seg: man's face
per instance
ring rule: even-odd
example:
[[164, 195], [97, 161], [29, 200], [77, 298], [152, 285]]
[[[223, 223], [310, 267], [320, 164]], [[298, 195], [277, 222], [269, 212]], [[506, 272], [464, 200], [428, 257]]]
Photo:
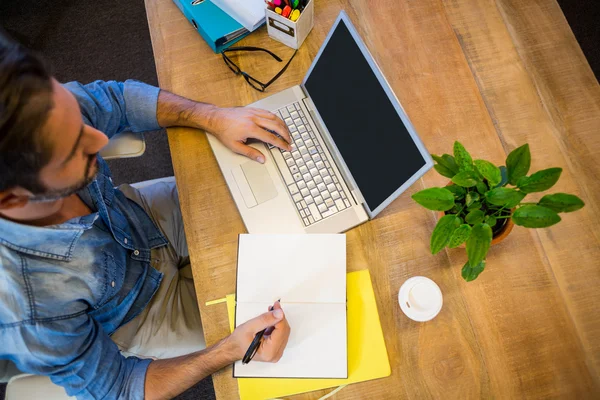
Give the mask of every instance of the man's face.
[[75, 97], [55, 80], [53, 80], [53, 98], [54, 106], [42, 131], [45, 139], [53, 153], [50, 161], [40, 172], [39, 181], [47, 190], [43, 193], [36, 193], [29, 201], [50, 201], [73, 194], [78, 190], [88, 185], [94, 178], [98, 170], [96, 158], [97, 154], [108, 142], [107, 136], [103, 133], [84, 123], [81, 116], [81, 111]]

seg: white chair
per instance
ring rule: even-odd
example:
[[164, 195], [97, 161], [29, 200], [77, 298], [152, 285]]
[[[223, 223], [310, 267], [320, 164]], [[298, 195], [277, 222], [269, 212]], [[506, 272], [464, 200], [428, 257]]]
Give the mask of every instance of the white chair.
[[[19, 374], [12, 376], [8, 382], [6, 390], [6, 400], [42, 399], [47, 400], [62, 400], [75, 399], [68, 396], [63, 388], [52, 383], [49, 377], [26, 374]], [[143, 134], [137, 133], [126, 132], [114, 136], [100, 153], [104, 159], [126, 158], [139, 157], [145, 152], [146, 147]], [[169, 177], [136, 183], [131, 185], [138, 188], [150, 185], [156, 182], [175, 179], [172, 177]], [[4, 371], [0, 371], [0, 376], [2, 376]]]
[[138, 157], [145, 153], [146, 146], [143, 133], [123, 132], [112, 137], [107, 145], [100, 152], [101, 156], [106, 160], [118, 158], [129, 158]]

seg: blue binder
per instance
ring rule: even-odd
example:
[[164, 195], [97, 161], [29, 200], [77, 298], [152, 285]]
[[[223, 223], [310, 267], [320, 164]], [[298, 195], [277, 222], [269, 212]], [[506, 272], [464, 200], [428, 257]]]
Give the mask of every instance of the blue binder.
[[233, 18], [223, 11], [209, 0], [173, 0], [180, 10], [213, 50], [215, 53], [219, 53], [224, 49], [230, 46], [244, 37], [250, 32]]

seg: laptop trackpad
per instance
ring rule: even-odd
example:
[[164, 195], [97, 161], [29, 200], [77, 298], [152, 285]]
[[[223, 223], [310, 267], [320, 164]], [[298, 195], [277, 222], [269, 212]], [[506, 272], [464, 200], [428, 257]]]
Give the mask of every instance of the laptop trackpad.
[[257, 205], [272, 199], [276, 197], [278, 193], [266, 167], [259, 163], [252, 161], [248, 161], [240, 166], [233, 168], [232, 173], [247, 207], [251, 208]]

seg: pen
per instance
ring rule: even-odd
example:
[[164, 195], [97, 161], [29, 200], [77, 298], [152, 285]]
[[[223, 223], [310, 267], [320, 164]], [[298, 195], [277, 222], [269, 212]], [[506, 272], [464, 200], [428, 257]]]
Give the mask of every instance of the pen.
[[[242, 360], [242, 364], [248, 364], [252, 359], [258, 350], [261, 340], [265, 334], [265, 333], [270, 327], [264, 329], [256, 334]], [[270, 312], [275, 308], [272, 305], [269, 309]], [[280, 299], [277, 301], [280, 302]]]

